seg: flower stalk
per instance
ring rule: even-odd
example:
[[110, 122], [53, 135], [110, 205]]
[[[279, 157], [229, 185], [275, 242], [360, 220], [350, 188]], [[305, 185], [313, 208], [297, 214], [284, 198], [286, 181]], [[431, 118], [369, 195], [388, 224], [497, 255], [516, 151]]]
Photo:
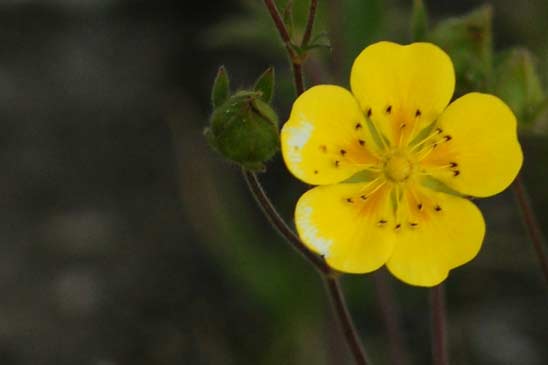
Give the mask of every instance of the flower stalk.
[[432, 353], [433, 365], [448, 365], [449, 363], [447, 344], [446, 315], [445, 304], [445, 296], [443, 283], [430, 289], [431, 313]]
[[331, 269], [323, 259], [306, 248], [299, 238], [281, 217], [265, 192], [256, 174], [252, 172], [243, 169], [243, 174], [249, 188], [254, 197], [268, 219], [282, 237], [295, 249], [304, 256], [309, 263], [316, 268], [324, 280], [326, 285], [326, 289], [334, 308], [335, 313], [344, 335], [346, 342], [357, 365], [368, 365], [369, 363], [350, 314], [336, 273]]
[[513, 188], [515, 197], [522, 215], [523, 222], [532, 242], [542, 272], [547, 285], [548, 283], [548, 260], [544, 251], [543, 242], [544, 241], [542, 231], [538, 222], [524, 184], [521, 175], [518, 175], [513, 184]]

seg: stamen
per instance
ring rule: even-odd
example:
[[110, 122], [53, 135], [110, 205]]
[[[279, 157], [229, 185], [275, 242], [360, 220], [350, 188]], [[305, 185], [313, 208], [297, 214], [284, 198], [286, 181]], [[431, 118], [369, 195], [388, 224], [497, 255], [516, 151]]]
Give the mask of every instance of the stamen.
[[319, 147], [322, 152], [325, 153], [327, 152], [327, 147], [324, 145], [320, 145]]
[[343, 157], [345, 155], [347, 151], [343, 149], [342, 150], [341, 148], [340, 153]]
[[362, 195], [359, 197], [363, 200], [366, 200], [368, 197], [366, 195]]
[[361, 139], [359, 139], [358, 142], [360, 145], [360, 146], [364, 146], [365, 145], [365, 141]]
[[367, 117], [370, 118], [372, 114], [372, 110], [370, 107], [367, 111]]
[[389, 114], [390, 114], [392, 110], [392, 106], [390, 104], [386, 109], [386, 113]]
[[415, 117], [420, 117], [422, 114], [420, 110], [421, 109], [417, 109], [415, 115]]
[[335, 167], [339, 167], [340, 165], [340, 161], [338, 160], [336, 160], [334, 164], [335, 164]]
[[355, 126], [356, 131], [357, 130], [360, 130], [362, 128], [362, 124], [361, 123], [357, 123]]
[[388, 224], [387, 220], [382, 219], [378, 221], [378, 225], [380, 226], [384, 226], [387, 222]]
[[447, 142], [451, 140], [452, 138], [453, 137], [449, 135], [445, 135], [444, 138], [445, 141]]
[[421, 211], [422, 211], [423, 207], [423, 204], [421, 203], [420, 202], [417, 206], [418, 210]]
[[352, 198], [347, 198], [346, 201], [351, 204], [354, 202]]
[[454, 172], [453, 170], [453, 176], [455, 177], [459, 175], [460, 175], [460, 171], [459, 170], [455, 170]]
[[458, 163], [454, 162], [450, 162], [450, 167], [453, 168], [457, 167], [458, 165]]
[[409, 226], [411, 227], [415, 227], [418, 226], [418, 223], [414, 222], [409, 222]]
[[436, 212], [440, 212], [442, 210], [441, 206], [437, 205], [434, 207], [434, 209]]
[[398, 223], [395, 227], [396, 232], [397, 231], [401, 229], [401, 224]]

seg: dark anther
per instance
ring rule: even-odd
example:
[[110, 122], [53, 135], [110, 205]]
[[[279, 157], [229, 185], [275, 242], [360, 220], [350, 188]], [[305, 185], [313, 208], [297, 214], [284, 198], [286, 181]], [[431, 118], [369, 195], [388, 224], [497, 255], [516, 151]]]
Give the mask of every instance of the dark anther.
[[357, 123], [355, 126], [355, 129], [358, 130], [362, 128], [362, 124], [361, 123]]
[[408, 224], [412, 227], [415, 227], [419, 225], [417, 224], [419, 223], [411, 222]]
[[348, 198], [345, 200], [349, 203], [353, 203], [353, 199], [352, 198]]
[[418, 109], [417, 108], [415, 115], [417, 117], [421, 116], [422, 112]]
[[387, 223], [387, 221], [383, 219], [382, 219], [378, 221], [378, 224], [383, 225]]
[[402, 129], [406, 127], [406, 123], [402, 123], [400, 126], [400, 129]]
[[423, 204], [421, 203], [420, 202], [417, 206], [418, 209], [421, 210], [423, 209]]
[[436, 212], [437, 211], [438, 212], [442, 210], [442, 208], [438, 205], [437, 204], [434, 208]]
[[362, 200], [366, 200], [367, 198], [367, 196], [365, 195], [361, 195], [360, 197]]
[[318, 174], [319, 171], [318, 170], [314, 170], [314, 174]]
[[370, 107], [367, 111], [367, 116], [368, 118], [371, 117], [372, 113], [372, 109]]
[[434, 148], [436, 148], [438, 145], [438, 143], [433, 143], [432, 146]]
[[392, 106], [390, 104], [386, 109], [386, 113], [390, 114], [392, 110]]
[[458, 163], [454, 162], [450, 162], [450, 167], [453, 168], [457, 167], [458, 165]]
[[359, 141], [358, 139], [359, 144], [362, 146], [366, 145], [365, 144], [365, 141], [360, 139]]
[[459, 170], [455, 170], [454, 172], [453, 170], [453, 174], [456, 178], [456, 176], [460, 175], [460, 171]]
[[435, 130], [437, 134], [440, 134], [444, 131], [440, 128], [436, 128], [436, 130]]
[[340, 153], [343, 157], [345, 155], [347, 151], [343, 149], [342, 150], [341, 148]]
[[453, 138], [449, 135], [445, 135], [447, 136], [444, 136], [444, 138], [446, 142], [451, 140]]
[[324, 145], [320, 145], [320, 150], [325, 153], [326, 151], [327, 153], [327, 147]]
[[401, 224], [397, 224], [395, 227], [396, 231], [397, 230], [401, 228]]
[[338, 167], [339, 167], [340, 163], [340, 161], [338, 160], [335, 161], [335, 166]]

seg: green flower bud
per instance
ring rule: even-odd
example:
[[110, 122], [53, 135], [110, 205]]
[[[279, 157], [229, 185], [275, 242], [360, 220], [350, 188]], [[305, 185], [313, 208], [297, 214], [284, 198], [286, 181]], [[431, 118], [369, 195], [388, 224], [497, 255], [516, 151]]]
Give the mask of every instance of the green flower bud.
[[502, 98], [509, 105], [516, 115], [519, 122], [525, 125], [533, 123], [544, 105], [545, 97], [532, 55], [527, 49], [512, 49], [501, 57], [500, 63], [496, 70], [497, 74], [495, 89], [496, 94]]
[[274, 156], [279, 148], [278, 117], [267, 103], [263, 101], [261, 92], [251, 91], [240, 91], [230, 97], [221, 105], [214, 110], [210, 120], [210, 127], [206, 129], [205, 134], [211, 146], [227, 159], [237, 163], [250, 170], [263, 170], [265, 162]]
[[447, 19], [439, 23], [426, 38], [442, 48], [450, 55], [454, 65], [457, 79], [457, 94], [462, 94], [472, 90], [489, 90], [492, 85], [493, 61], [492, 30], [492, 6], [486, 5], [463, 16]]

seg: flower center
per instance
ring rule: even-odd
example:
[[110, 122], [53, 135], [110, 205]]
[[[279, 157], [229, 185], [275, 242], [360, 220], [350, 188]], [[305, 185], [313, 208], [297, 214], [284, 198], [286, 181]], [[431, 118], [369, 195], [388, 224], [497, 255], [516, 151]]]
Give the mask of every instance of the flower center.
[[384, 168], [384, 172], [386, 177], [390, 180], [397, 182], [401, 182], [409, 178], [412, 171], [412, 166], [410, 161], [403, 154], [397, 153], [392, 155], [385, 161]]

